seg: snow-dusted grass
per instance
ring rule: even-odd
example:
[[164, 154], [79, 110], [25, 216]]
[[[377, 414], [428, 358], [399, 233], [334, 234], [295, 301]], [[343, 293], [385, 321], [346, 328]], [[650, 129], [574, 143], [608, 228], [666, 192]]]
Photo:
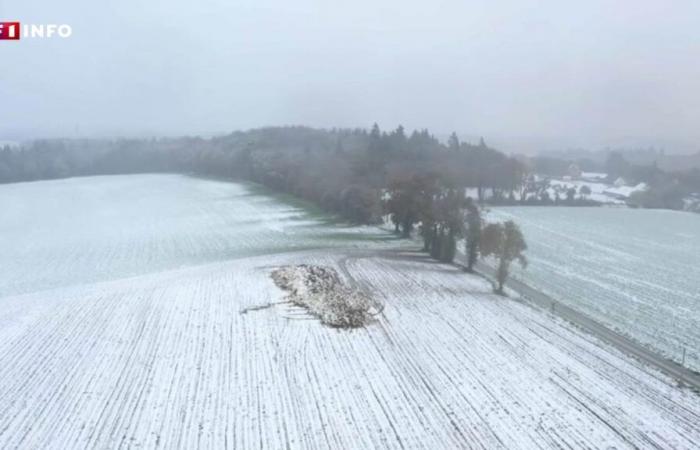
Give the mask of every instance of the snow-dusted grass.
[[[190, 201], [184, 192], [200, 181], [165, 177], [169, 192], [180, 182], [185, 212], [176, 219], [160, 204], [177, 203], [166, 190], [133, 221], [155, 225], [122, 232], [134, 237], [131, 247], [106, 238], [115, 234], [110, 223], [121, 220], [117, 208], [105, 224], [90, 218], [92, 224], [102, 228], [102, 239], [77, 240], [74, 249], [61, 256], [61, 235], [47, 236], [44, 269], [64, 264], [79, 270], [108, 255], [102, 271], [90, 270], [82, 283], [76, 275], [63, 283], [58, 267], [47, 273], [57, 278], [53, 287], [25, 285], [21, 292], [0, 295], [0, 448], [399, 448], [693, 448], [700, 439], [700, 397], [566, 324], [517, 302], [494, 296], [486, 281], [413, 253], [375, 250], [384, 246], [361, 236], [344, 244], [365, 249], [342, 249], [334, 238], [324, 238], [321, 223], [310, 219], [321, 243], [336, 250], [272, 251], [247, 255], [232, 250], [233, 258], [200, 257], [208, 249], [219, 249], [229, 231], [207, 223], [217, 217], [212, 197]], [[285, 295], [269, 277], [275, 267], [308, 264], [334, 268], [346, 282], [354, 282], [386, 305], [370, 327], [338, 330], [324, 326], [299, 307], [281, 303]], [[176, 230], [188, 223], [184, 235], [193, 258], [182, 267], [164, 267], [156, 262], [160, 251], [167, 262], [179, 240], [159, 239], [161, 214]], [[0, 272], [1, 286], [12, 286], [21, 273], [30, 263], [18, 262], [18, 267]], [[123, 195], [129, 195], [125, 184], [159, 183], [158, 177], [115, 177]], [[275, 225], [281, 234], [276, 239], [299, 236], [293, 220], [280, 219]], [[108, 269], [131, 256], [137, 276], [121, 276], [122, 272]], [[23, 222], [28, 236], [39, 236], [44, 225], [28, 219]], [[253, 240], [268, 246], [269, 236], [242, 235], [241, 247]], [[285, 204], [260, 202], [260, 214], [275, 216], [266, 205], [285, 210]], [[110, 178], [84, 180], [84, 188], [110, 182]], [[249, 208], [248, 219], [256, 224], [255, 208]], [[140, 187], [139, 196], [149, 196], [149, 188]], [[194, 209], [209, 217], [191, 218]], [[92, 214], [104, 215], [104, 207], [96, 208]], [[62, 230], [71, 230], [67, 216]]]
[[686, 366], [700, 371], [700, 215], [662, 210], [644, 210], [609, 208], [567, 208], [515, 207], [492, 209], [489, 220], [513, 219], [520, 224], [527, 240], [530, 264], [525, 271], [515, 271], [515, 275], [522, 278], [534, 287], [547, 292], [555, 298], [628, 335], [679, 362], [686, 347]]

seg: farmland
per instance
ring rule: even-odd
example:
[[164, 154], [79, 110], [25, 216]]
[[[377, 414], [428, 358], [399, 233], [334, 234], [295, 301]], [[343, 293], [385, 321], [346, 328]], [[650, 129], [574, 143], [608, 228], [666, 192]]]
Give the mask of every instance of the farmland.
[[527, 270], [515, 274], [534, 287], [676, 361], [682, 362], [683, 348], [686, 348], [685, 365], [700, 371], [700, 265], [700, 215], [664, 210], [638, 210], [623, 208], [516, 208], [494, 208], [488, 218], [497, 220], [514, 219], [521, 225], [529, 244], [528, 256], [531, 263]]
[[[0, 186], [2, 246], [0, 280], [0, 448], [485, 448], [693, 448], [700, 439], [700, 397], [562, 321], [520, 303], [495, 296], [486, 280], [465, 274], [453, 266], [435, 263], [376, 229], [347, 227], [289, 201], [244, 185], [170, 175], [142, 175], [65, 180]], [[329, 266], [385, 304], [384, 310], [368, 328], [341, 330], [325, 327], [298, 307], [279, 303], [285, 295], [268, 276], [276, 266], [302, 263]]]
[[2, 210], [0, 225], [0, 265], [4, 269], [0, 278], [0, 295], [18, 294], [68, 285], [115, 279], [238, 257], [322, 247], [365, 245], [388, 240], [387, 235], [374, 228], [339, 225], [304, 204], [304, 209], [288, 197], [273, 196], [257, 187], [182, 176], [142, 175], [80, 178], [36, 183], [20, 183], [0, 186], [0, 203]]

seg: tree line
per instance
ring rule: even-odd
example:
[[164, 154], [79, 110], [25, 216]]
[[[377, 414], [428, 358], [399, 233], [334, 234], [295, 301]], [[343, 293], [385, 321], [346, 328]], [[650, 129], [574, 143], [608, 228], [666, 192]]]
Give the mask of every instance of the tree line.
[[465, 191], [434, 173], [426, 173], [393, 179], [389, 185], [384, 203], [385, 212], [395, 227], [395, 232], [404, 238], [410, 238], [416, 230], [423, 241], [423, 250], [436, 260], [449, 263], [454, 261], [457, 251], [457, 243], [464, 238], [465, 270], [472, 273], [479, 257], [492, 257], [496, 263], [496, 282], [494, 288], [495, 292], [503, 295], [505, 282], [508, 276], [511, 263], [516, 260], [524, 267], [527, 263], [524, 253], [527, 248], [524, 237], [519, 227], [512, 221], [485, 224], [479, 206], [475, 200], [465, 195]]
[[[559, 176], [564, 174], [573, 161], [554, 157], [512, 158], [490, 147], [482, 139], [477, 143], [462, 142], [454, 132], [444, 144], [426, 130], [415, 130], [409, 134], [402, 126], [383, 132], [376, 123], [371, 129], [340, 129], [322, 130], [305, 127], [273, 127], [235, 132], [228, 135], [207, 139], [195, 137], [148, 139], [70, 139], [36, 140], [19, 148], [7, 146], [0, 148], [0, 183], [90, 175], [156, 172], [186, 173], [248, 179], [311, 201], [354, 222], [369, 223], [380, 220], [382, 213], [382, 197], [392, 180], [418, 174], [436, 173], [453, 187], [467, 189], [479, 204], [595, 206], [584, 189], [577, 192], [546, 189], [532, 174]], [[680, 209], [687, 194], [700, 192], [700, 169], [677, 172], [664, 172], [654, 165], [637, 165], [627, 162], [623, 156], [612, 151], [604, 163], [580, 160], [581, 169], [607, 171], [611, 181], [621, 176], [630, 183], [647, 182], [651, 189], [638, 195], [630, 201], [635, 206]]]
[[474, 188], [478, 193], [479, 200], [484, 201], [487, 191], [503, 196], [521, 186], [524, 170], [519, 162], [487, 146], [483, 140], [477, 144], [462, 142], [454, 135], [444, 144], [426, 130], [417, 130], [407, 134], [402, 126], [390, 131], [382, 131], [376, 123], [371, 129], [340, 129], [322, 130], [305, 127], [273, 127], [235, 132], [225, 136], [209, 138], [38, 140], [19, 148], [6, 146], [0, 149], [0, 183], [91, 175], [157, 172], [188, 173], [255, 181], [273, 189], [298, 196], [356, 223], [377, 223], [383, 215], [382, 197], [392, 179], [417, 174], [436, 173], [456, 189]]

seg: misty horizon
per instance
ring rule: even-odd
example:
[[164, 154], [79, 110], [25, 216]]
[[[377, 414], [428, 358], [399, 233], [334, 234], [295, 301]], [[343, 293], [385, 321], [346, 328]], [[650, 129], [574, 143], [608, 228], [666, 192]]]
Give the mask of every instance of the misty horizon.
[[356, 2], [352, 5], [330, 5], [308, 0], [291, 5], [268, 2], [151, 3], [146, 6], [130, 1], [95, 4], [82, 0], [50, 4], [40, 0], [11, 1], [3, 11], [3, 19], [34, 23], [66, 23], [73, 27], [71, 38], [0, 42], [0, 54], [6, 63], [0, 75], [0, 142], [57, 137], [128, 137], [216, 135], [258, 127], [296, 124], [322, 128], [368, 128], [376, 121], [384, 130], [402, 125], [408, 130], [427, 128], [442, 139], [454, 130], [467, 141], [483, 136], [492, 145], [514, 154], [582, 148], [593, 150], [618, 147], [663, 149], [668, 153], [694, 153], [700, 148], [696, 123], [700, 112], [700, 29], [696, 24], [700, 6], [687, 0], [670, 5], [659, 1], [623, 2], [612, 6], [602, 1], [573, 6], [555, 2], [535, 3], [511, 2], [496, 7], [483, 2], [466, 5], [450, 1], [428, 5], [400, 2]]

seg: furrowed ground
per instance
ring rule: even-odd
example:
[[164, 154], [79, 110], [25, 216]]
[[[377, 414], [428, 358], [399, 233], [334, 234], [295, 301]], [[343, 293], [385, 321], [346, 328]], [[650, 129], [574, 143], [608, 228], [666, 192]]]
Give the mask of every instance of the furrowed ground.
[[[140, 204], [148, 220], [136, 214], [142, 235], [131, 254], [140, 274], [127, 273], [128, 240], [97, 239], [118, 234], [124, 223], [106, 223], [88, 241], [65, 256], [62, 245], [24, 249], [27, 258], [47, 257], [37, 289], [29, 287], [25, 261], [10, 267], [4, 258], [0, 297], [0, 448], [223, 448], [635, 448], [693, 448], [700, 439], [700, 396], [568, 325], [520, 303], [491, 295], [489, 283], [405, 249], [389, 249], [387, 243], [352, 241], [353, 249], [333, 239], [334, 250], [271, 249], [263, 254], [232, 254], [238, 242], [207, 223], [232, 226], [228, 207], [239, 207], [235, 224], [264, 222], [235, 185], [174, 177], [133, 177], [148, 193], [163, 183], [184, 183], [195, 193], [189, 206], [184, 189], [176, 208], [167, 206], [168, 193], [152, 197], [161, 205]], [[284, 303], [253, 311], [252, 307], [281, 302], [285, 294], [268, 277], [274, 267], [299, 263], [327, 265], [386, 304], [383, 313], [365, 329], [341, 330], [325, 327], [302, 309]], [[271, 237], [309, 239], [296, 220], [289, 220], [289, 205], [257, 239], [271, 247]], [[61, 282], [72, 266], [90, 275], [84, 282]], [[165, 238], [153, 231], [165, 217], [174, 223]], [[269, 218], [273, 206], [253, 196], [252, 200]], [[105, 178], [111, 191], [128, 177]], [[118, 272], [94, 264], [105, 257]], [[202, 248], [219, 254], [203, 262]], [[193, 253], [192, 264], [182, 264], [188, 251]], [[35, 230], [27, 233], [36, 238], [45, 234]], [[127, 194], [144, 199], [143, 192]], [[249, 234], [244, 245], [253, 245]]]
[[519, 223], [528, 239], [528, 257], [532, 263], [528, 269], [516, 275], [528, 284], [663, 355], [696, 371], [700, 371], [700, 215], [677, 211], [619, 208], [511, 207], [493, 209], [489, 215], [494, 220], [512, 219]]

